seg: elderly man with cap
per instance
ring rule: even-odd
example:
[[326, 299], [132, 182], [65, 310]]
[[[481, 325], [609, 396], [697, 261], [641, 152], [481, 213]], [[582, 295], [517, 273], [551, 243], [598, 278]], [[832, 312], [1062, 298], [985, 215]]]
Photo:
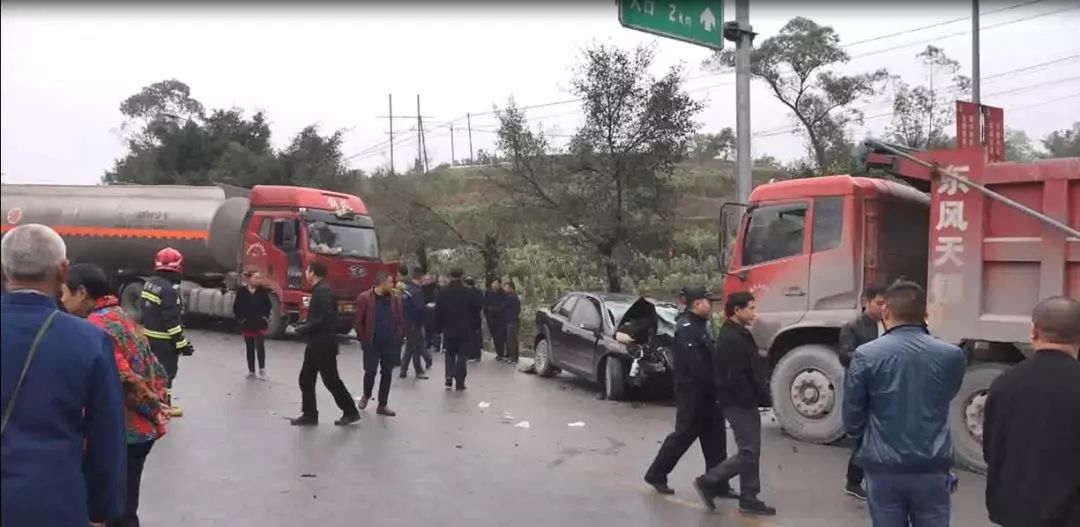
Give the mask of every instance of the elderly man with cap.
[[[726, 435], [723, 412], [716, 402], [713, 361], [714, 343], [710, 321], [713, 297], [705, 287], [684, 287], [679, 294], [685, 309], [680, 313], [673, 346], [676, 413], [675, 429], [664, 441], [654, 461], [643, 479], [663, 495], [675, 492], [667, 485], [667, 477], [695, 440], [699, 441], [705, 459], [706, 471], [726, 460]], [[719, 495], [736, 497], [730, 488], [719, 488]]]

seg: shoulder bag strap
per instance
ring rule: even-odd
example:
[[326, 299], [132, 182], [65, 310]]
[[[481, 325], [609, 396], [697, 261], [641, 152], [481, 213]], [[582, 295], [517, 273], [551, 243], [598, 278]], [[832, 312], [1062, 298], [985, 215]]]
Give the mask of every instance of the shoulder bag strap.
[[19, 393], [30, 364], [36, 353], [40, 342], [51, 324], [54, 318], [61, 311], [57, 310], [49, 314], [39, 329], [32, 343], [22, 366], [17, 382], [6, 406], [5, 406], [0, 424], [0, 437], [2, 437], [15, 407], [15, 403]]

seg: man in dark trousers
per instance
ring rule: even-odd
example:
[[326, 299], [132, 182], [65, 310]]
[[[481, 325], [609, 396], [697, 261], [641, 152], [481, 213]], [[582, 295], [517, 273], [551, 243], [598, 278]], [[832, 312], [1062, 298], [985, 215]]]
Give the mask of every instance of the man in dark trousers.
[[[882, 314], [885, 302], [884, 297], [885, 288], [878, 285], [870, 285], [865, 288], [862, 296], [863, 312], [857, 317], [842, 326], [839, 337], [839, 360], [846, 369], [849, 365], [856, 348], [879, 337], [884, 331], [882, 320]], [[858, 449], [857, 443], [853, 449], [847, 468], [845, 492], [853, 497], [866, 501], [866, 493], [862, 485], [864, 474], [862, 468], [853, 463]]]
[[506, 357], [506, 332], [505, 321], [503, 316], [504, 304], [506, 300], [506, 294], [503, 290], [501, 280], [493, 279], [489, 284], [488, 290], [484, 292], [484, 316], [493, 345], [497, 361], [503, 361]]
[[517, 365], [519, 359], [519, 349], [520, 345], [519, 338], [520, 316], [521, 306], [520, 299], [516, 291], [516, 284], [511, 280], [507, 280], [503, 285], [505, 300], [502, 307], [502, 317], [506, 330], [505, 338], [506, 344], [506, 353], [503, 359], [505, 363]]
[[173, 382], [178, 373], [179, 356], [191, 356], [195, 349], [185, 336], [182, 319], [183, 309], [179, 288], [183, 267], [183, 257], [180, 252], [167, 246], [156, 253], [154, 264], [155, 273], [144, 282], [140, 297], [140, 308], [137, 313], [136, 322], [142, 325], [144, 334], [148, 339], [152, 351], [165, 368], [168, 376], [167, 382], [170, 396], [170, 416], [175, 417], [183, 416], [183, 409], [171, 398]]
[[482, 327], [484, 304], [484, 294], [477, 286], [475, 279], [471, 276], [464, 278], [464, 283], [474, 297], [475, 305], [478, 311], [475, 315], [476, 323], [474, 329], [474, 336], [471, 342], [472, 346], [469, 350], [468, 359], [473, 362], [478, 362], [482, 359], [483, 341]]
[[953, 463], [953, 451], [949, 428], [949, 407], [961, 387], [966, 365], [964, 353], [960, 348], [932, 337], [926, 327], [926, 294], [922, 287], [912, 282], [898, 281], [886, 290], [883, 317], [887, 333], [856, 349], [845, 379], [842, 415], [847, 434], [861, 439], [855, 460], [866, 472], [868, 507], [873, 524], [885, 526], [913, 524], [922, 527], [948, 526], [950, 520], [949, 471]]
[[467, 287], [462, 281], [463, 272], [459, 267], [450, 271], [451, 282], [440, 291], [436, 304], [436, 320], [438, 329], [443, 338], [445, 349], [445, 384], [447, 388], [456, 387], [459, 392], [466, 389], [465, 382], [467, 371], [467, 360], [475, 338], [477, 327], [480, 323], [480, 313], [482, 306], [474, 288]]
[[756, 318], [756, 304], [753, 296], [746, 291], [730, 294], [725, 304], [726, 320], [720, 330], [714, 357], [716, 376], [717, 401], [723, 409], [724, 416], [731, 426], [738, 450], [736, 455], [709, 469], [706, 473], [695, 480], [694, 485], [705, 505], [711, 510], [715, 510], [714, 498], [721, 495], [730, 479], [738, 474], [740, 480], [739, 507], [743, 514], [776, 515], [776, 509], [767, 505], [757, 497], [761, 489], [760, 477], [761, 421], [758, 408], [771, 406], [765, 368], [756, 343], [749, 329]]
[[[713, 362], [714, 344], [710, 318], [714, 299], [704, 287], [686, 287], [680, 293], [687, 310], [678, 319], [673, 346], [676, 413], [675, 429], [664, 441], [655, 459], [645, 474], [644, 480], [662, 494], [674, 494], [666, 478], [695, 440], [699, 441], [705, 461], [707, 471], [726, 459], [726, 434], [723, 414], [716, 400]], [[730, 487], [724, 481], [718, 493], [727, 496], [733, 495]]]
[[1033, 310], [1031, 346], [1035, 353], [997, 378], [992, 385], [985, 406], [983, 449], [987, 466], [986, 502], [990, 520], [1006, 527], [1038, 526], [1043, 527], [1080, 526], [1080, 360], [1080, 301], [1062, 296], [1045, 299]]
[[441, 336], [438, 331], [436, 320], [436, 302], [440, 288], [437, 276], [433, 276], [429, 274], [425, 274], [421, 288], [425, 301], [424, 335], [427, 350], [429, 355], [441, 351], [442, 346], [441, 341]]
[[395, 412], [388, 407], [388, 399], [392, 378], [393, 370], [400, 358], [401, 343], [404, 335], [405, 321], [402, 298], [394, 293], [394, 276], [383, 271], [376, 274], [373, 288], [363, 292], [357, 297], [354, 324], [355, 335], [361, 344], [365, 373], [364, 378], [363, 395], [358, 405], [360, 409], [366, 409], [373, 392], [377, 374], [380, 374], [379, 385], [377, 414], [385, 416], [396, 416]]
[[405, 333], [406, 345], [401, 365], [400, 378], [407, 378], [410, 362], [412, 362], [417, 379], [427, 379], [428, 377], [425, 373], [425, 366], [421, 364], [426, 362], [426, 368], [431, 369], [433, 359], [429, 349], [425, 348], [424, 327], [426, 311], [426, 301], [422, 285], [424, 274], [418, 270], [414, 270], [411, 281], [406, 288], [406, 294], [403, 305], [405, 320]]
[[311, 426], [319, 424], [315, 388], [316, 377], [321, 376], [325, 387], [330, 391], [344, 415], [333, 423], [341, 427], [360, 421], [360, 414], [348, 390], [339, 376], [337, 358], [339, 351], [337, 336], [338, 309], [331, 288], [325, 281], [327, 270], [323, 263], [314, 260], [305, 271], [305, 278], [313, 285], [308, 308], [307, 322], [296, 329], [296, 333], [307, 338], [308, 342], [304, 352], [303, 362], [299, 377], [299, 384], [302, 396], [302, 414], [290, 421], [294, 426]]

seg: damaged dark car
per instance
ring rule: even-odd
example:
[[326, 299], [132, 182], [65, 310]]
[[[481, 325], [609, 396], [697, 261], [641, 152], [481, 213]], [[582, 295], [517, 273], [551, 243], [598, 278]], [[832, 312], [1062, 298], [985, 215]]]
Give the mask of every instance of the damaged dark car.
[[615, 400], [626, 399], [631, 389], [654, 388], [670, 390], [673, 384], [673, 364], [671, 346], [673, 341], [677, 311], [674, 305], [634, 295], [574, 292], [566, 295], [549, 308], [539, 310], [536, 315], [535, 356], [535, 371], [539, 376], [548, 377], [564, 371], [595, 382], [601, 386], [606, 397]]

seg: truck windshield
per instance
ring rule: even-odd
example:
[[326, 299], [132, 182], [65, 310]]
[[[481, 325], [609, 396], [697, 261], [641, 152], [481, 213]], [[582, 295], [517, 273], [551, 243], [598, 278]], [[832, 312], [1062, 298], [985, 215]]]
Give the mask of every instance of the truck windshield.
[[309, 250], [318, 254], [370, 259], [378, 259], [379, 253], [377, 236], [373, 228], [316, 221], [307, 224], [307, 229]]

